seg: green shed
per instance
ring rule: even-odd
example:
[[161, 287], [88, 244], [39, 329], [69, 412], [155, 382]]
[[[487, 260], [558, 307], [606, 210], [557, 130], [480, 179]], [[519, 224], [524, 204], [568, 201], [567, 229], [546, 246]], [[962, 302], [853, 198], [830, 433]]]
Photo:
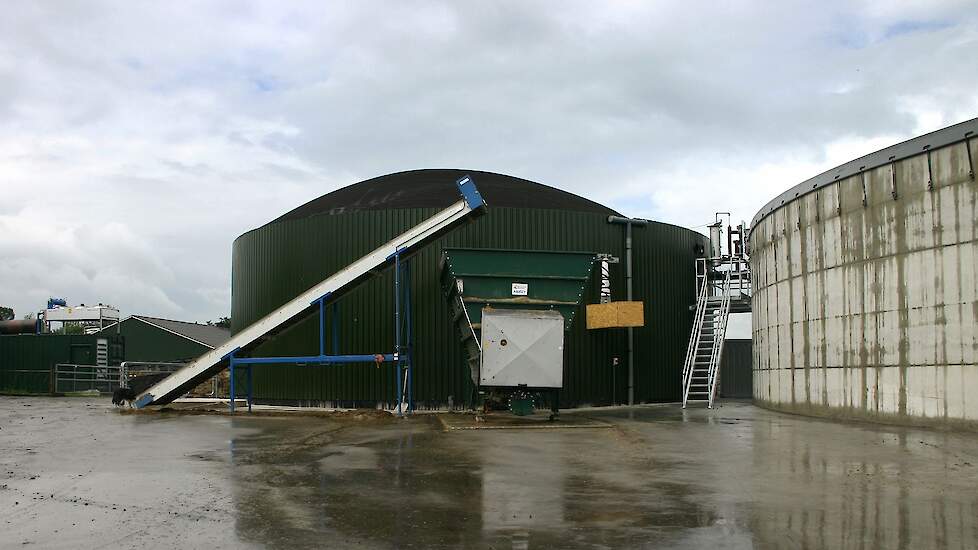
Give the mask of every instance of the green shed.
[[51, 384], [52, 367], [57, 364], [97, 365], [100, 360], [100, 351], [105, 353], [101, 357], [105, 364], [110, 366], [119, 365], [124, 358], [125, 351], [124, 338], [115, 334], [73, 335], [41, 334], [0, 336], [0, 393], [18, 393], [41, 394], [53, 391]]
[[97, 334], [120, 334], [125, 337], [126, 347], [125, 360], [145, 362], [187, 362], [223, 343], [230, 337], [230, 330], [219, 327], [205, 324], [134, 315], [103, 329]]

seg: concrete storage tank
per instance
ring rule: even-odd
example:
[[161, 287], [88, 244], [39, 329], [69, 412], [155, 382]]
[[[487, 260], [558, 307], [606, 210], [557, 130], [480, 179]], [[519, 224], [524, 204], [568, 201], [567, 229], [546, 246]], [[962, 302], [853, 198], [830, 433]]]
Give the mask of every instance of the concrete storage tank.
[[753, 310], [754, 398], [759, 404], [786, 411], [906, 423], [978, 426], [978, 221], [975, 168], [978, 151], [978, 118], [864, 156], [806, 181], [771, 201], [754, 217], [750, 242], [754, 287]]
[[[235, 240], [233, 248], [232, 301], [232, 332], [238, 331], [394, 235], [414, 225], [457, 199], [453, 182], [466, 173], [471, 174], [488, 205], [489, 215], [434, 242], [413, 259], [411, 270], [414, 336], [414, 396], [417, 408], [462, 407], [471, 393], [470, 377], [440, 283], [440, 256], [445, 247], [459, 247], [596, 252], [624, 258], [624, 227], [606, 221], [615, 211], [584, 198], [527, 180], [487, 172], [452, 170], [417, 170], [373, 178], [324, 195]], [[633, 229], [635, 297], [646, 302], [646, 326], [635, 331], [635, 402], [672, 401], [680, 399], [680, 374], [691, 323], [690, 304], [694, 302], [694, 260], [697, 248], [706, 246], [706, 238], [696, 232], [670, 225], [654, 222]], [[255, 397], [261, 401], [336, 406], [370, 406], [388, 401], [394, 393], [392, 370], [371, 365], [327, 366], [267, 366], [254, 371]], [[562, 406], [627, 402], [626, 338], [621, 328], [588, 332], [581, 321], [567, 335]], [[375, 353], [392, 349], [393, 298], [389, 271], [358, 288], [340, 301], [340, 353]], [[255, 355], [301, 355], [314, 352], [318, 343], [318, 320], [311, 318], [264, 344]], [[613, 299], [625, 299], [624, 267], [612, 266]], [[585, 287], [584, 303], [598, 302], [599, 282], [595, 276]], [[328, 349], [333, 350], [333, 336], [327, 333]]]

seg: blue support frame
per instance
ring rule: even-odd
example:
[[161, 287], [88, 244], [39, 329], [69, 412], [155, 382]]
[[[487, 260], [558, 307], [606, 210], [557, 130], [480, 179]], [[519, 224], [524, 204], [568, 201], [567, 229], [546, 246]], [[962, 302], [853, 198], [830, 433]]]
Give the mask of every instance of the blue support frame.
[[332, 318], [331, 322], [333, 346], [333, 355], [339, 355], [339, 322], [338, 303], [334, 302], [331, 307], [332, 313]]
[[230, 412], [233, 414], [235, 410], [235, 400], [236, 396], [235, 387], [235, 360], [234, 355], [232, 352], [229, 362], [229, 404]]
[[[235, 413], [236, 383], [235, 368], [241, 366], [247, 366], [247, 405], [250, 413], [253, 405], [253, 385], [252, 368], [256, 365], [291, 364], [340, 364], [389, 362], [395, 364], [395, 392], [394, 399], [398, 416], [414, 411], [413, 395], [411, 301], [409, 261], [401, 261], [401, 251], [394, 253], [395, 329], [395, 345], [393, 353], [381, 354], [349, 354], [343, 355], [339, 353], [339, 319], [337, 302], [331, 302], [331, 325], [333, 345], [333, 354], [326, 354], [325, 308], [329, 293], [311, 303], [318, 305], [319, 329], [319, 354], [311, 356], [269, 357], [237, 357], [238, 348], [224, 357], [229, 360], [230, 412]], [[407, 342], [402, 341], [402, 336], [406, 336]]]
[[412, 328], [410, 264], [406, 262], [403, 267], [404, 271], [404, 295], [406, 330], [406, 341], [404, 353], [407, 363], [406, 383], [407, 389], [407, 409], [410, 413], [414, 411], [413, 391], [413, 371], [412, 367], [413, 359], [413, 341]]
[[247, 369], [247, 402], [248, 412], [252, 412], [253, 394], [253, 388], [252, 367], [250, 364]]
[[400, 386], [401, 374], [400, 349], [400, 305], [399, 301], [400, 293], [400, 259], [399, 254], [395, 252], [394, 257], [394, 274], [395, 304], [394, 318], [395, 332], [395, 369], [396, 374], [395, 381], [395, 403], [397, 408], [397, 412], [401, 414], [400, 399]]

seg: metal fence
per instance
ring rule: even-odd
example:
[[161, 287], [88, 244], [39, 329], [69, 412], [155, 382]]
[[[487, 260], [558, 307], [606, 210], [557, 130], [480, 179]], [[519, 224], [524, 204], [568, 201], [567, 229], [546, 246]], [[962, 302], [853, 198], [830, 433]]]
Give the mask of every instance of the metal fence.
[[106, 394], [112, 393], [120, 387], [130, 388], [130, 379], [140, 376], [163, 373], [171, 373], [183, 367], [184, 363], [136, 362], [124, 362], [118, 366], [87, 365], [77, 364], [55, 364], [51, 371], [52, 389], [53, 393], [67, 393], [90, 392], [95, 391]]
[[129, 387], [129, 380], [134, 377], [148, 375], [163, 373], [171, 373], [176, 371], [185, 366], [185, 363], [160, 362], [137, 362], [127, 361], [120, 364], [120, 384], [124, 387]]
[[100, 393], [111, 393], [120, 387], [122, 367], [118, 366], [85, 365], [73, 364], [54, 364], [51, 376], [54, 393], [66, 393], [98, 391]]

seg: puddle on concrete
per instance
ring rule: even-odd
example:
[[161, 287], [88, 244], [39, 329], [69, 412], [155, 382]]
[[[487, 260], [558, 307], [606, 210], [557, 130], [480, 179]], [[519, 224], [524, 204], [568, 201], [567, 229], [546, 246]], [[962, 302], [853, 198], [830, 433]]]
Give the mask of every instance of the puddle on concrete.
[[[333, 443], [280, 457], [264, 456], [273, 467], [235, 468], [235, 498], [248, 513], [238, 519], [238, 529], [245, 539], [271, 536], [286, 546], [301, 546], [305, 540], [319, 536], [338, 543], [386, 546], [394, 542], [407, 547], [500, 546], [558, 547], [591, 546], [624, 547], [673, 538], [665, 532], [715, 524], [715, 515], [687, 498], [692, 488], [674, 482], [657, 484], [640, 454], [621, 452], [619, 437], [604, 429], [610, 436], [575, 436], [569, 432], [509, 432], [487, 439], [480, 434], [443, 434], [423, 418], [403, 424], [342, 432]], [[247, 437], [234, 440], [235, 463], [256, 464], [249, 454], [267, 452], [263, 447], [251, 446]]]
[[891, 548], [966, 547], [978, 539], [978, 444], [972, 435], [868, 425], [850, 425], [779, 414], [736, 403], [715, 411], [657, 407], [587, 412], [590, 417], [614, 427], [595, 430], [503, 430], [443, 432], [439, 421], [430, 417], [383, 421], [319, 417], [292, 418], [117, 414], [105, 401], [0, 398], [0, 521], [6, 541], [46, 548], [141, 546], [265, 548], [373, 547], [580, 548], [662, 547], [675, 548], [728, 547]]

